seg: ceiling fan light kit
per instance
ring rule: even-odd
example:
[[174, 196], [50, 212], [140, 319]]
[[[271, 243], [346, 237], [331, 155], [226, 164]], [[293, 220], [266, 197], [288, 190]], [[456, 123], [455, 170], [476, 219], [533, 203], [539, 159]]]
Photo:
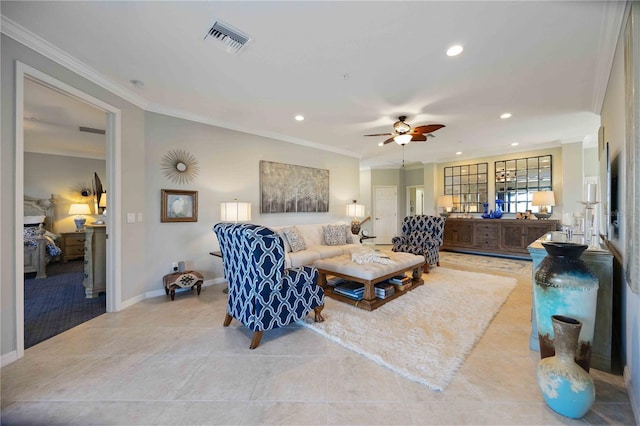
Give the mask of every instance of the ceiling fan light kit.
[[446, 126], [439, 124], [432, 124], [413, 127], [406, 122], [407, 116], [399, 116], [397, 121], [393, 124], [393, 133], [368, 134], [364, 136], [389, 136], [391, 137], [379, 144], [381, 146], [389, 143], [393, 141], [394, 142], [401, 146], [405, 146], [410, 142], [418, 142], [427, 141], [428, 137], [433, 137], [432, 131], [433, 132]]

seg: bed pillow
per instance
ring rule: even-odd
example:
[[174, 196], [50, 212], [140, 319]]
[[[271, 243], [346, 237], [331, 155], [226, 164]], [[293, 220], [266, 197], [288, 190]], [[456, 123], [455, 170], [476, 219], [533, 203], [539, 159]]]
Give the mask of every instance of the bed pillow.
[[323, 226], [323, 230], [324, 240], [326, 245], [342, 245], [346, 244], [346, 236], [345, 229], [344, 225], [329, 225]]
[[37, 215], [35, 216], [24, 216], [24, 225], [38, 225], [45, 222], [45, 216], [43, 215]]
[[291, 252], [296, 252], [301, 251], [306, 249], [306, 245], [302, 236], [298, 229], [294, 226], [286, 228], [282, 229], [286, 237], [291, 248]]

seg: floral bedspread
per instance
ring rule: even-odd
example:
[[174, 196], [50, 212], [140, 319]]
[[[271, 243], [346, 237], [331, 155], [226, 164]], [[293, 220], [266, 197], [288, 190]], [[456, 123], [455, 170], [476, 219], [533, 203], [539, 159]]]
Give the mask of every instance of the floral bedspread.
[[[24, 227], [24, 246], [37, 247], [38, 243], [36, 238], [41, 231], [38, 227]], [[62, 250], [56, 245], [54, 241], [50, 236], [45, 233], [43, 236], [47, 241], [46, 248], [48, 256], [57, 256], [61, 254]]]

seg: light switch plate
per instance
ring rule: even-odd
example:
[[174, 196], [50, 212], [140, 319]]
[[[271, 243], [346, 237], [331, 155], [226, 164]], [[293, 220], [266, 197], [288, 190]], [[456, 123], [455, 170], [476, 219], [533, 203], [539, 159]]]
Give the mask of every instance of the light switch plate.
[[136, 214], [134, 213], [127, 213], [127, 223], [135, 223], [136, 221]]
[[137, 218], [138, 222], [142, 222], [143, 220], [143, 213], [139, 212], [137, 214]]

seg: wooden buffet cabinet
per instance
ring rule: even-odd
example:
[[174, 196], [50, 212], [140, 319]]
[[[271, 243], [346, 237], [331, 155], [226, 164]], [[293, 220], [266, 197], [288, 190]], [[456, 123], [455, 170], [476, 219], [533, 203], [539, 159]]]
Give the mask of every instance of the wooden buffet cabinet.
[[86, 298], [93, 298], [98, 296], [100, 292], [106, 292], [106, 225], [87, 225], [85, 232], [86, 236], [84, 244], [84, 279], [83, 284], [85, 288], [85, 292]]
[[440, 249], [444, 250], [484, 254], [492, 254], [529, 259], [528, 245], [548, 232], [557, 230], [559, 222], [555, 220], [531, 220], [509, 219], [467, 219], [447, 218], [445, 224], [443, 245]]

